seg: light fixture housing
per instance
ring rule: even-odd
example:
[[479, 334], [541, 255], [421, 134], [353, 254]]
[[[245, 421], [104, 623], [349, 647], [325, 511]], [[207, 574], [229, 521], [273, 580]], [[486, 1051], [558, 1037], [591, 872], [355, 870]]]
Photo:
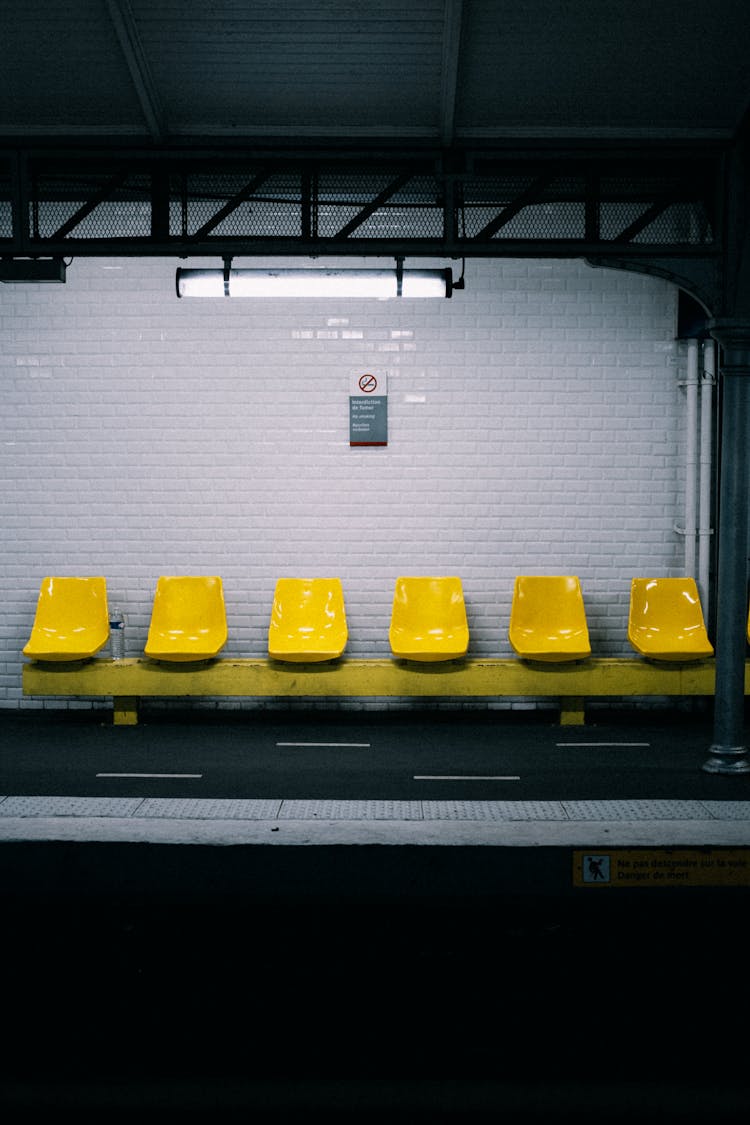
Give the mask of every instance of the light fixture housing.
[[66, 283], [66, 263], [61, 257], [41, 258], [24, 258], [2, 257], [0, 261], [0, 283]]
[[232, 269], [230, 263], [225, 263], [224, 269], [176, 269], [176, 291], [178, 297], [326, 298], [387, 300], [394, 298], [450, 298], [454, 287], [451, 269], [421, 269], [405, 270], [398, 265], [389, 269], [337, 269], [321, 268]]

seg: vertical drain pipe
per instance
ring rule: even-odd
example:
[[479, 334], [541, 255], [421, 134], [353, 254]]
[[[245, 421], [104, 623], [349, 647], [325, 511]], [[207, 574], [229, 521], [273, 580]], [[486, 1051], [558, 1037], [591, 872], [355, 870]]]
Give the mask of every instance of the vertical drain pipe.
[[713, 415], [713, 390], [715, 383], [715, 343], [711, 338], [704, 340], [703, 355], [703, 375], [700, 385], [700, 441], [699, 464], [698, 571], [698, 584], [704, 616], [708, 621], [710, 605], [710, 548], [712, 531], [711, 524], [712, 423]]
[[687, 395], [686, 440], [685, 522], [685, 576], [695, 577], [696, 544], [697, 534], [697, 504], [696, 500], [698, 411], [698, 339], [688, 339], [686, 391]]

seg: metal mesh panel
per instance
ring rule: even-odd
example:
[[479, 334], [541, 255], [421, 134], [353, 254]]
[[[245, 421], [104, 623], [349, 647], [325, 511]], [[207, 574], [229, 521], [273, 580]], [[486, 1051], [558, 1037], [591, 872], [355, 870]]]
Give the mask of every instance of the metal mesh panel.
[[[600, 235], [604, 241], [627, 237], [634, 244], [656, 243], [698, 245], [712, 243], [714, 236], [713, 226], [705, 201], [701, 197], [701, 183], [698, 177], [691, 181], [690, 198], [686, 198], [685, 179], [679, 178], [642, 176], [630, 178], [605, 178], [601, 184]], [[658, 205], [661, 199], [667, 204], [648, 221], [649, 209]], [[631, 236], [627, 236], [630, 226], [635, 227]]]
[[149, 235], [151, 226], [151, 203], [128, 200], [111, 200], [98, 205], [92, 213], [80, 221], [70, 233], [70, 237], [85, 239], [108, 238], [130, 238], [145, 237]]
[[[173, 185], [170, 209], [170, 233], [190, 237], [204, 230], [206, 237], [247, 238], [299, 237], [301, 233], [301, 177], [297, 174], [256, 175], [244, 172], [218, 175], [191, 175]], [[175, 201], [175, 195], [182, 196], [179, 203]]]
[[[532, 230], [530, 237], [557, 239], [583, 239], [585, 235], [585, 204], [581, 202], [571, 203], [545, 204], [537, 208], [528, 208], [518, 219], [526, 219], [524, 231]], [[529, 237], [529, 233], [524, 233], [523, 237]]]
[[509, 239], [517, 240], [532, 239], [583, 239], [585, 231], [585, 205], [581, 202], [576, 203], [547, 203], [533, 204], [525, 207], [500, 228], [493, 236], [494, 240]]
[[[399, 186], [401, 175], [396, 172], [379, 174], [325, 174], [320, 177], [317, 194], [318, 206], [318, 232], [321, 237], [333, 238], [340, 234], [351, 239], [370, 238], [441, 238], [443, 231], [443, 203], [438, 183], [433, 176], [414, 175]], [[375, 206], [381, 196], [383, 202]]]
[[497, 176], [483, 175], [473, 178], [469, 178], [464, 185], [464, 199], [468, 209], [473, 206], [490, 205], [500, 208], [508, 205], [520, 195], [530, 189], [536, 177], [532, 170], [525, 173], [515, 173]]
[[614, 202], [610, 203], [601, 203], [599, 220], [601, 237], [606, 240], [615, 239], [633, 223], [645, 210], [646, 205], [642, 203]]
[[10, 175], [6, 170], [7, 166], [0, 165], [0, 239], [10, 239], [13, 234], [12, 193], [12, 183]]
[[699, 244], [710, 240], [710, 227], [705, 209], [697, 205], [684, 203], [670, 206], [632, 240], [636, 243], [670, 243]]
[[352, 239], [363, 238], [440, 238], [443, 230], [443, 214], [440, 208], [418, 207], [403, 209], [388, 207], [380, 209], [354, 230], [350, 236]]
[[[469, 181], [464, 188], [464, 207], [460, 219], [460, 237], [499, 242], [506, 240], [566, 240], [587, 238], [586, 215], [587, 199], [597, 203], [600, 223], [599, 235], [605, 242], [623, 238], [635, 244], [681, 244], [700, 245], [712, 242], [713, 232], [706, 205], [701, 198], [701, 178], [688, 180], [679, 175], [648, 175], [628, 177], [604, 177], [599, 184], [594, 176], [549, 175], [543, 169], [531, 170], [527, 174], [490, 177]], [[661, 199], [666, 204], [662, 210], [658, 204]]]
[[516, 176], [490, 177], [468, 181], [464, 187], [464, 205], [460, 219], [460, 235], [469, 239], [475, 238], [508, 206], [520, 195], [528, 190], [533, 182], [534, 176], [530, 175]]
[[497, 240], [582, 239], [585, 234], [585, 181], [576, 177], [548, 177], [531, 171], [525, 175], [512, 175], [469, 182], [464, 193], [464, 210], [461, 221], [461, 235], [466, 237]]
[[0, 199], [0, 239], [11, 239], [13, 234], [13, 223], [12, 208], [10, 203], [4, 199]]
[[123, 177], [113, 172], [103, 172], [84, 177], [59, 175], [52, 177], [38, 176], [34, 182], [35, 192], [29, 208], [30, 226], [33, 236], [41, 238], [66, 237], [86, 239], [107, 239], [144, 237], [149, 235], [151, 227], [151, 182], [149, 176], [133, 173]]
[[387, 172], [381, 175], [359, 174], [324, 174], [320, 176], [317, 190], [318, 210], [318, 233], [323, 237], [333, 237], [355, 220], [369, 204], [393, 182], [393, 176]]
[[[634, 244], [653, 244], [657, 243], [699, 245], [712, 242], [712, 227], [705, 208], [701, 204], [682, 203], [669, 206], [627, 239]], [[600, 215], [600, 232], [603, 240], [612, 240], [625, 236], [629, 228], [646, 217], [648, 208], [645, 204], [627, 203], [602, 204]]]
[[29, 221], [30, 227], [35, 237], [49, 238], [59, 229], [72, 218], [82, 205], [83, 198], [71, 201], [46, 201], [42, 203], [31, 203], [29, 207]]
[[179, 210], [173, 203], [170, 216], [177, 220], [177, 225], [171, 229], [171, 233], [192, 236], [207, 223], [215, 217], [220, 208], [229, 198], [237, 193], [246, 182], [247, 177], [193, 175], [186, 177], [184, 183], [178, 179], [172, 192], [183, 196], [182, 206]]
[[[326, 241], [353, 244], [366, 240], [384, 245], [415, 242], [440, 244], [452, 238], [503, 254], [503, 243], [528, 243], [544, 255], [544, 242], [597, 242], [611, 245], [704, 247], [719, 237], [712, 219], [717, 170], [711, 162], [609, 163], [478, 161], [452, 182], [432, 173], [432, 163], [394, 158], [375, 164], [309, 160], [225, 161], [217, 168], [206, 159], [196, 164], [160, 163], [145, 157], [128, 166], [126, 158], [54, 163], [52, 157], [29, 161], [21, 193], [29, 199], [27, 232], [13, 230], [13, 166], [0, 161], [0, 242], [28, 234], [33, 241], [107, 243], [119, 240], [157, 245], [166, 240], [208, 247], [221, 240], [262, 244]], [[456, 207], [446, 214], [446, 190], [451, 192]]]
[[236, 237], [298, 237], [301, 232], [301, 217], [299, 203], [270, 198], [262, 198], [249, 203], [243, 203], [211, 232], [217, 236]]

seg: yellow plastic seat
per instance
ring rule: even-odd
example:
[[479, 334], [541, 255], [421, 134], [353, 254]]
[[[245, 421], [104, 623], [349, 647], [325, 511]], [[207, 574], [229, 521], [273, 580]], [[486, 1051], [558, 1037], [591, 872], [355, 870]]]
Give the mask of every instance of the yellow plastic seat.
[[390, 646], [394, 656], [414, 661], [431, 662], [456, 659], [465, 655], [468, 649], [469, 634], [463, 590], [460, 578], [454, 576], [402, 577], [396, 580], [389, 633]]
[[348, 637], [343, 591], [340, 578], [279, 578], [276, 584], [268, 635], [268, 653], [274, 659], [291, 662], [321, 662], [336, 659], [343, 653]]
[[592, 654], [584, 603], [579, 579], [575, 576], [517, 576], [515, 580], [509, 628], [509, 641], [515, 652], [524, 659], [547, 662], [559, 662], [581, 660]]
[[161, 576], [157, 583], [145, 651], [146, 656], [156, 660], [174, 662], [204, 661], [215, 657], [227, 641], [227, 628], [222, 579], [216, 576], [187, 576], [183, 577]]
[[651, 659], [676, 662], [700, 660], [712, 656], [714, 652], [706, 631], [697, 585], [692, 577], [672, 578], [636, 578], [632, 580], [628, 628], [628, 640], [638, 653]]
[[33, 660], [63, 662], [86, 660], [102, 649], [109, 639], [109, 625], [105, 577], [61, 577], [47, 576], [42, 581], [30, 638], [22, 652]]

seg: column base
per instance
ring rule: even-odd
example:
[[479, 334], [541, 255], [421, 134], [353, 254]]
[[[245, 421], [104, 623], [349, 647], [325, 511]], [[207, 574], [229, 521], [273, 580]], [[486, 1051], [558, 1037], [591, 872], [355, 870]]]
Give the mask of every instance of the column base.
[[715, 744], [708, 749], [711, 755], [701, 767], [704, 772], [715, 774], [731, 775], [746, 774], [750, 773], [750, 763], [747, 757], [748, 751], [746, 746], [722, 746]]

